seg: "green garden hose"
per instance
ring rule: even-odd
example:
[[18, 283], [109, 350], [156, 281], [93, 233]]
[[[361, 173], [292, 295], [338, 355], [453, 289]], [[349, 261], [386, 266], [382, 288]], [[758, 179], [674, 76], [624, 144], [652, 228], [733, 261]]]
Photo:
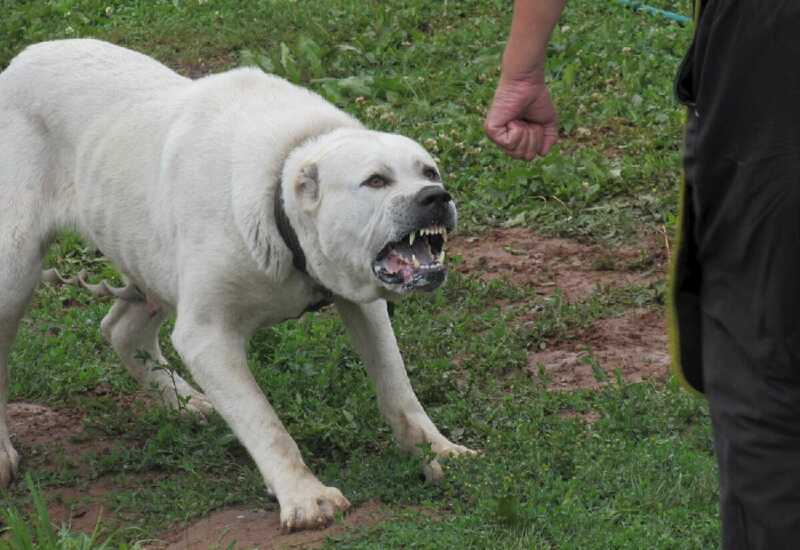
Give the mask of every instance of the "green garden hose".
[[692, 22], [692, 18], [670, 11], [647, 5], [635, 0], [615, 0], [620, 4], [636, 11], [640, 11], [665, 17], [673, 21], [683, 24], [687, 24]]

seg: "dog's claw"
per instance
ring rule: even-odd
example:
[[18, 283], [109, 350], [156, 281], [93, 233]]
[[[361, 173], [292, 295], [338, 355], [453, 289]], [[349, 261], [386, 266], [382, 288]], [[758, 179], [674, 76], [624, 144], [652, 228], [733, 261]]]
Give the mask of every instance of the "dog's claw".
[[283, 531], [287, 533], [307, 529], [321, 529], [331, 524], [335, 517], [336, 512], [348, 510], [350, 503], [339, 490], [333, 487], [327, 487], [315, 480], [305, 490], [301, 489], [291, 495], [285, 502], [281, 502], [281, 526]]
[[438, 483], [444, 476], [444, 471], [438, 459], [446, 459], [450, 457], [467, 456], [476, 456], [480, 453], [464, 446], [449, 442], [435, 449], [436, 454], [436, 458], [430, 462], [423, 465], [423, 474], [427, 483]]
[[19, 455], [7, 439], [6, 442], [0, 445], [0, 487], [4, 488], [8, 486], [16, 475], [19, 462]]

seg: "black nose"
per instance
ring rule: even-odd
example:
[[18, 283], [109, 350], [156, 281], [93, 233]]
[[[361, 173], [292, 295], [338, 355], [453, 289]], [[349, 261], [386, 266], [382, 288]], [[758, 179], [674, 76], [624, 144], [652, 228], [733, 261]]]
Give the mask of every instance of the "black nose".
[[418, 205], [426, 207], [435, 205], [436, 204], [444, 204], [452, 200], [451, 195], [440, 186], [426, 186], [419, 191], [415, 197], [415, 201]]

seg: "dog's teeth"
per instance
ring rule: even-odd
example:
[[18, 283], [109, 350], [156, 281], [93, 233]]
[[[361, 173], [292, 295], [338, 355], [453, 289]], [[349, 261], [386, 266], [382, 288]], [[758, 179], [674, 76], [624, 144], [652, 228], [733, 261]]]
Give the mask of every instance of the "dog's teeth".
[[416, 236], [416, 232], [414, 231], [410, 232], [409, 241], [410, 246], [413, 246]]
[[440, 252], [437, 257], [437, 261], [442, 264], [444, 263], [445, 257], [445, 252], [444, 250], [440, 251]]
[[444, 231], [442, 234], [443, 242], [446, 243], [447, 241], [447, 231]]
[[412, 262], [415, 268], [418, 270], [421, 264], [420, 263], [414, 254], [412, 254]]

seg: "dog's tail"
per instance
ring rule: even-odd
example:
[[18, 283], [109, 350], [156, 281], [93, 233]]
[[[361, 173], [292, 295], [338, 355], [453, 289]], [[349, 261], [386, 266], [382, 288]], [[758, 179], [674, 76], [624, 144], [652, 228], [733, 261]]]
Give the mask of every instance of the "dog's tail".
[[42, 272], [42, 280], [49, 283], [67, 285], [73, 285], [87, 290], [93, 295], [97, 297], [106, 297], [111, 296], [122, 300], [134, 302], [145, 301], [145, 296], [136, 286], [131, 283], [127, 283], [124, 287], [114, 287], [104, 280], [97, 284], [87, 282], [88, 273], [84, 270], [73, 277], [65, 278], [55, 269], [49, 269]]

